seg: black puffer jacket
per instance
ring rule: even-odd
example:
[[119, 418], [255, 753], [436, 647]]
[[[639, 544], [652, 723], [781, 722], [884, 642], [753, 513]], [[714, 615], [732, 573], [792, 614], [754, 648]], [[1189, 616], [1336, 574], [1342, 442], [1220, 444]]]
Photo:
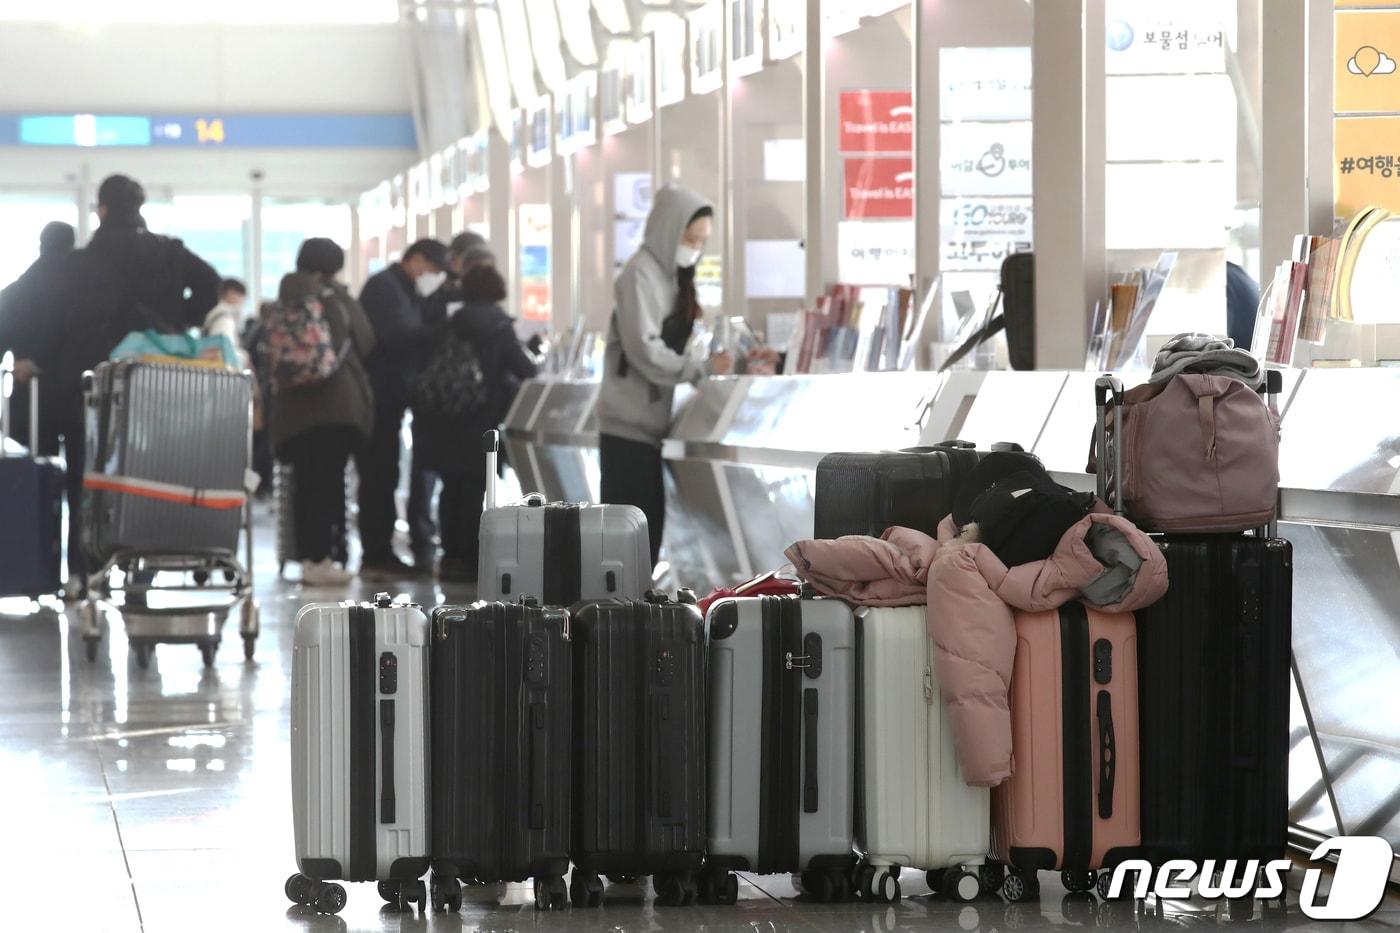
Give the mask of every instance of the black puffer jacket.
[[524, 350], [516, 336], [512, 319], [494, 302], [468, 300], [447, 320], [437, 326], [453, 328], [457, 336], [471, 343], [480, 363], [488, 390], [487, 402], [479, 413], [469, 418], [415, 415], [413, 423], [414, 442], [420, 461], [432, 472], [484, 470], [484, 456], [481, 451], [481, 437], [484, 432], [498, 427], [516, 396], [522, 381], [536, 375], [537, 367]]

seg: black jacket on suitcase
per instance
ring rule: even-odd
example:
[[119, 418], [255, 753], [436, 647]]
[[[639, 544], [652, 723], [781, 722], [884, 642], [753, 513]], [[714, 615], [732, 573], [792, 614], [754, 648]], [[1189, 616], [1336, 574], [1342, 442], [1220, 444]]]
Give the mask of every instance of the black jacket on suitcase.
[[1165, 536], [1158, 540], [1167, 559], [1171, 587], [1160, 602], [1139, 613], [1140, 752], [1142, 772], [1142, 838], [1148, 857], [1158, 863], [1172, 858], [1262, 860], [1283, 857], [1287, 833], [1291, 626], [1292, 546], [1285, 540], [1228, 535]]
[[695, 873], [703, 859], [706, 831], [705, 655], [702, 617], [694, 605], [650, 599], [644, 601], [612, 600], [581, 604], [573, 609], [572, 628], [575, 654], [574, 829], [571, 854], [575, 867], [570, 893], [576, 907], [601, 904], [602, 888], [598, 875], [653, 875], [659, 903], [686, 904], [696, 895]]
[[572, 755], [572, 663], [567, 612], [497, 602], [436, 609], [433, 614], [432, 837], [434, 899], [460, 907], [460, 895], [453, 879], [484, 882], [536, 880], [536, 903], [543, 908], [564, 906], [572, 805], [568, 778]]

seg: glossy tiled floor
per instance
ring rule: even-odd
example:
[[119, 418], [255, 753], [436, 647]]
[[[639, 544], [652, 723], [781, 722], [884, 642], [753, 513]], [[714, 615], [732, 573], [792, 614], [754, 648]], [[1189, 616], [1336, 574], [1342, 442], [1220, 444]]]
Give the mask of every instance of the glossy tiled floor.
[[[1046, 874], [1040, 904], [1009, 907], [996, 898], [961, 907], [930, 896], [922, 881], [905, 873], [905, 900], [892, 907], [808, 904], [785, 878], [746, 879], [738, 906], [726, 908], [652, 909], [649, 892], [637, 887], [611, 888], [603, 910], [537, 914], [526, 886], [484, 890], [458, 914], [425, 918], [382, 911], [372, 885], [350, 885], [348, 906], [339, 917], [322, 917], [288, 906], [281, 888], [293, 865], [288, 778], [289, 663], [292, 619], [302, 601], [340, 598], [339, 591], [303, 592], [297, 584], [278, 581], [270, 550], [259, 550], [259, 589], [264, 608], [264, 628], [255, 663], [244, 663], [231, 620], [217, 666], [205, 671], [194, 648], [162, 645], [148, 671], [138, 670], [117, 622], [93, 665], [84, 659], [81, 642], [55, 607], [24, 615], [0, 615], [0, 877], [0, 931], [170, 931], [555, 929], [632, 931], [677, 929], [844, 930], [942, 929], [973, 932], [1069, 926], [1158, 927], [1223, 923], [1228, 919], [1214, 906], [1171, 907], [1167, 913], [1067, 899], [1056, 881]], [[1296, 910], [1256, 917], [1254, 928], [1314, 927]], [[1400, 928], [1400, 907], [1392, 903], [1361, 928]], [[423, 586], [403, 591], [428, 604], [443, 595]], [[26, 612], [23, 605], [0, 603], [0, 612]], [[469, 593], [448, 591], [448, 599], [465, 599]]]

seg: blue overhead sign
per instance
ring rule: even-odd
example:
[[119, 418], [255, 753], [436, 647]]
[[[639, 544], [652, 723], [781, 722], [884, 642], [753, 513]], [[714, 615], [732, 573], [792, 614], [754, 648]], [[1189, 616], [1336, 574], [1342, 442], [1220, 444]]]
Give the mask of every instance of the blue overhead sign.
[[94, 147], [311, 148], [363, 148], [416, 149], [414, 122], [409, 114], [232, 114], [220, 115], [0, 114], [0, 146]]

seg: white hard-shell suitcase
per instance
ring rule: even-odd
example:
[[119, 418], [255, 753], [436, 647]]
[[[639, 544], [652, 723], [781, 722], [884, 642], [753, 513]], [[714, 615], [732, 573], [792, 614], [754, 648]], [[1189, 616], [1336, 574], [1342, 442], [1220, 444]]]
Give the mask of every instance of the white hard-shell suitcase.
[[801, 873], [805, 893], [821, 901], [846, 899], [855, 862], [852, 830], [855, 734], [855, 628], [851, 609], [840, 600], [766, 596], [722, 599], [710, 607], [708, 617], [710, 742], [709, 831], [706, 866], [701, 878], [701, 899], [732, 903], [737, 886], [732, 872]]
[[299, 612], [295, 625], [292, 682], [292, 766], [294, 837], [299, 873], [288, 879], [285, 891], [290, 900], [336, 914], [345, 905], [345, 889], [330, 881], [378, 881], [380, 896], [406, 910], [411, 902], [426, 910], [425, 886], [420, 878], [429, 868], [429, 751], [428, 747], [429, 627], [419, 606], [393, 603], [382, 593], [371, 604], [350, 602], [309, 604]]
[[487, 601], [518, 601], [527, 596], [537, 598], [544, 606], [567, 607], [578, 602], [611, 599], [642, 599], [651, 586], [651, 566], [648, 527], [644, 513], [635, 506], [549, 503], [537, 493], [514, 505], [498, 506], [495, 499], [499, 432], [489, 431], [484, 438], [487, 467], [487, 490], [480, 532], [478, 598]]
[[958, 767], [946, 708], [942, 702], [934, 668], [934, 644], [927, 631], [925, 606], [859, 609], [856, 614], [860, 662], [859, 715], [861, 742], [858, 770], [857, 845], [864, 857], [860, 873], [861, 890], [877, 901], [895, 901], [900, 894], [895, 866], [927, 870], [930, 887], [957, 901], [971, 901], [985, 887], [995, 891], [1000, 879], [981, 878], [990, 843], [990, 790], [966, 785]]

